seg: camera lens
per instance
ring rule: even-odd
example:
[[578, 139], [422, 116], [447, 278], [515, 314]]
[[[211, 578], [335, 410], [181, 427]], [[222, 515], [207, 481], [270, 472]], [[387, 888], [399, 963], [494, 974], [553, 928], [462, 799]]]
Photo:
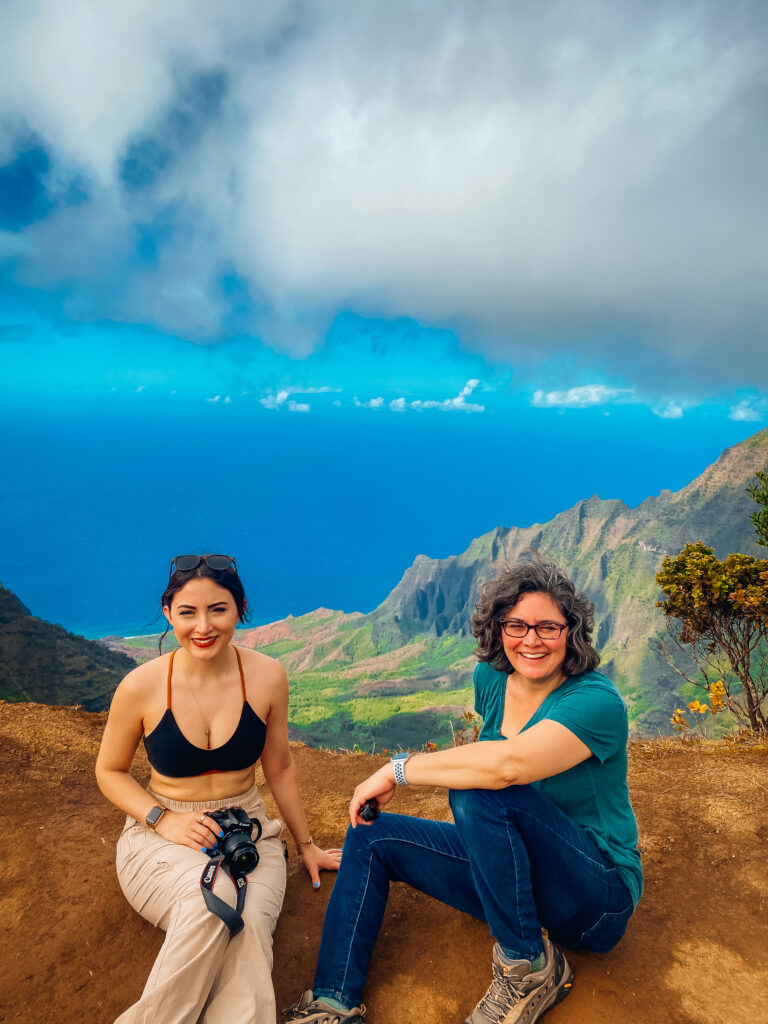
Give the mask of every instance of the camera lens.
[[257, 819], [251, 819], [239, 806], [211, 812], [211, 816], [216, 820], [224, 834], [219, 841], [219, 846], [225, 862], [233, 873], [242, 876], [251, 873], [258, 865], [259, 855], [251, 835], [252, 827], [257, 829], [257, 840], [261, 834], [261, 826]]
[[232, 863], [241, 874], [250, 874], [257, 866], [259, 857], [253, 845], [249, 843], [235, 853], [232, 857]]
[[248, 874], [254, 870], [258, 863], [259, 857], [254, 844], [250, 839], [245, 839], [241, 836], [231, 835], [225, 838], [222, 848], [226, 861], [240, 874]]

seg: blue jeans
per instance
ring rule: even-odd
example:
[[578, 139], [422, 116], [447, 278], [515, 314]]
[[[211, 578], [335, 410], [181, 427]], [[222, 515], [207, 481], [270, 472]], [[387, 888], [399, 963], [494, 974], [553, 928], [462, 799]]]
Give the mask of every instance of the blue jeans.
[[360, 1003], [372, 951], [382, 922], [391, 881], [401, 881], [486, 923], [505, 954], [513, 958], [534, 960], [543, 951], [541, 928], [546, 927], [552, 940], [567, 947], [607, 953], [619, 940], [634, 909], [631, 894], [613, 866], [585, 830], [531, 786], [511, 786], [502, 790], [450, 790], [454, 824], [386, 813], [371, 825], [348, 829], [342, 861], [327, 910], [314, 985], [315, 997], [332, 997], [351, 1007]]

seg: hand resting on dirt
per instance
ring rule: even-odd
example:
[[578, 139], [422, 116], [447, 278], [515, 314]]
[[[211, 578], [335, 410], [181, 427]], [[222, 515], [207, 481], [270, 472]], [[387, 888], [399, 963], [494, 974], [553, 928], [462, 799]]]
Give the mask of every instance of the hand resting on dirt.
[[341, 862], [342, 850], [338, 848], [323, 850], [312, 843], [301, 847], [300, 851], [304, 865], [315, 889], [320, 888], [320, 880], [319, 871], [324, 870], [330, 870], [337, 871]]

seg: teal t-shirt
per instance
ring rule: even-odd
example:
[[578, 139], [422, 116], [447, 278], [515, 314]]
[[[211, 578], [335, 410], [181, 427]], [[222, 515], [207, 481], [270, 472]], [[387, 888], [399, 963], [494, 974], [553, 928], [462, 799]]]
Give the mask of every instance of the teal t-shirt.
[[[532, 783], [535, 788], [554, 802], [575, 822], [584, 828], [615, 866], [629, 890], [636, 906], [642, 892], [643, 880], [636, 820], [630, 802], [627, 781], [627, 754], [628, 722], [626, 706], [612, 682], [599, 672], [589, 672], [568, 678], [545, 699], [521, 731], [547, 719], [561, 723], [578, 737], [593, 753], [587, 760], [560, 774]], [[501, 731], [508, 675], [483, 662], [474, 669], [475, 710], [484, 720], [478, 740], [504, 740]]]

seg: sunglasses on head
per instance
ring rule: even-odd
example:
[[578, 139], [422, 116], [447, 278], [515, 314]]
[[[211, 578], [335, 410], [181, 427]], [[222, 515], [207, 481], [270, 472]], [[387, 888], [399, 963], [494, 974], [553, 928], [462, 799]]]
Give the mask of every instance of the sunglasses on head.
[[210, 569], [217, 571], [232, 569], [236, 572], [237, 568], [234, 557], [220, 554], [202, 555], [187, 555], [174, 556], [170, 564], [170, 574], [179, 571], [190, 571], [196, 569], [203, 563]]

